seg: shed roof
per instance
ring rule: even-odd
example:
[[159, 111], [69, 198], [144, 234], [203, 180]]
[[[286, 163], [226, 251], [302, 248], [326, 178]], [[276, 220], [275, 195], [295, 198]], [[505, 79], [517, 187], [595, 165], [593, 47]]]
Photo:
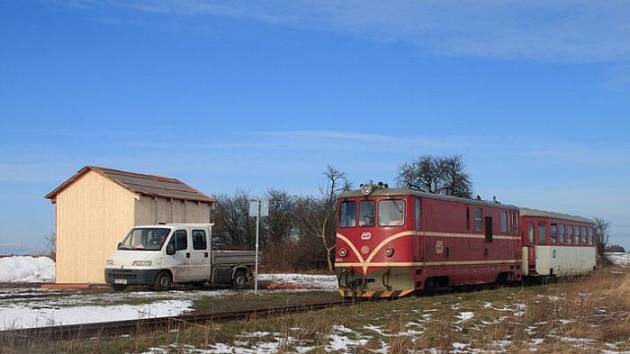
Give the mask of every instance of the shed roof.
[[563, 220], [570, 221], [585, 223], [593, 224], [595, 222], [592, 220], [587, 218], [565, 214], [535, 209], [525, 208], [520, 208], [520, 215], [523, 216], [544, 217]]
[[88, 172], [93, 171], [114, 182], [134, 193], [149, 196], [173, 199], [205, 202], [212, 203], [216, 201], [214, 198], [210, 197], [177, 179], [145, 174], [136, 173], [101, 167], [93, 166], [86, 166], [45, 196], [45, 198], [53, 200], [62, 191]]

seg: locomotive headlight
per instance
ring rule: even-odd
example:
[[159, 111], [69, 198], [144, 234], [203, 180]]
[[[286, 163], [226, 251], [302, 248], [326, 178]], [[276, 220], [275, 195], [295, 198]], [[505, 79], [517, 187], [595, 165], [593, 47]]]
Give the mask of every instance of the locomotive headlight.
[[385, 256], [389, 257], [393, 256], [394, 252], [394, 249], [391, 247], [387, 247], [389, 248], [386, 248], [384, 253], [385, 255]]
[[373, 189], [373, 187], [371, 183], [367, 184], [365, 184], [361, 185], [361, 193], [366, 196], [370, 195], [372, 193]]
[[344, 248], [340, 248], [338, 252], [341, 257], [345, 257], [347, 254], [347, 250]]

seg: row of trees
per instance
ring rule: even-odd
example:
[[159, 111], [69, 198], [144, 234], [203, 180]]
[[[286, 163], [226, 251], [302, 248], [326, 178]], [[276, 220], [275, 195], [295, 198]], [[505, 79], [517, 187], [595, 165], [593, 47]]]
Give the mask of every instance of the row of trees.
[[[292, 195], [282, 190], [272, 189], [267, 192], [265, 197], [270, 201], [270, 217], [261, 219], [261, 247], [265, 267], [278, 270], [319, 269], [326, 268], [331, 271], [334, 269], [335, 232], [335, 201], [340, 194], [351, 189], [352, 185], [344, 172], [329, 165], [323, 173], [324, 179], [317, 195], [309, 196]], [[419, 191], [472, 198], [472, 181], [461, 156], [435, 157], [431, 155], [424, 155], [415, 160], [401, 164], [396, 178], [398, 186]], [[214, 210], [215, 229], [214, 234], [226, 248], [254, 248], [255, 236], [255, 220], [248, 216], [249, 202], [253, 197], [244, 191], [231, 195], [217, 195], [218, 202]], [[609, 242], [609, 222], [597, 217], [598, 252], [603, 255]]]
[[[267, 192], [265, 197], [270, 201], [269, 216], [261, 219], [260, 240], [264, 266], [270, 269], [305, 269], [326, 268], [331, 272], [334, 267], [335, 231], [335, 202], [340, 193], [350, 189], [351, 185], [345, 173], [329, 165], [323, 173], [324, 181], [320, 187], [319, 194], [312, 196], [302, 196], [292, 195], [284, 191], [272, 189]], [[214, 236], [228, 249], [244, 248], [251, 249], [255, 247], [255, 220], [249, 216], [249, 201], [254, 198], [246, 192], [240, 192], [233, 195], [217, 195], [217, 204], [213, 211], [215, 223]]]

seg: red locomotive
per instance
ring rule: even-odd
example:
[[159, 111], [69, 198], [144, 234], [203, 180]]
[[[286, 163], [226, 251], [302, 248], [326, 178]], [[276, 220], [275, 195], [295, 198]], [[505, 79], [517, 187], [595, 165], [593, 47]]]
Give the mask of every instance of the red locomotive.
[[521, 279], [521, 245], [518, 228], [519, 211], [517, 207], [490, 202], [420, 192], [404, 189], [391, 189], [382, 184], [365, 184], [360, 191], [345, 192], [338, 200], [336, 258], [335, 262], [342, 297], [400, 297], [417, 290], [448, 286], [501, 282]]
[[[335, 266], [342, 296], [378, 298], [401, 297], [416, 291], [452, 286], [497, 283], [521, 280], [524, 274], [536, 275], [545, 274], [530, 272], [529, 247], [524, 247], [520, 234], [520, 224], [527, 221], [521, 221], [518, 207], [492, 202], [427, 193], [404, 189], [388, 188], [386, 184], [370, 184], [361, 185], [361, 190], [343, 193], [337, 201], [337, 232]], [[576, 226], [592, 229], [589, 219], [573, 220]], [[559, 218], [554, 219], [547, 216], [550, 230], [556, 220], [567, 220]], [[543, 255], [548, 251], [539, 250], [536, 245], [535, 254]], [[570, 274], [557, 269], [554, 274]], [[543, 222], [536, 218], [533, 222]]]

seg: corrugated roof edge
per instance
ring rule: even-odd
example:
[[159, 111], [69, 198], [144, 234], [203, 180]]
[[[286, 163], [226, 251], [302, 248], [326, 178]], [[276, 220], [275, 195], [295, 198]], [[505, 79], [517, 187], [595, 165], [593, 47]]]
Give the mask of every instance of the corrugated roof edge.
[[[413, 195], [425, 198], [441, 200], [483, 206], [499, 208], [516, 209], [520, 209], [519, 207], [509, 204], [505, 204], [482, 200], [467, 198], [432, 193], [416, 191], [415, 190], [400, 188], [378, 188], [370, 195], [381, 196], [390, 196]], [[345, 198], [364, 197], [360, 190], [354, 190], [352, 191], [344, 192], [339, 198]]]
[[129, 190], [127, 185], [124, 184], [108, 175], [107, 175], [106, 171], [110, 171], [116, 173], [145, 178], [174, 183], [180, 183], [186, 186], [200, 195], [199, 197], [181, 198], [151, 193], [144, 193], [130, 190], [133, 193], [162, 197], [181, 200], [199, 201], [213, 203], [217, 200], [211, 197], [210, 197], [187, 184], [177, 179], [153, 175], [132, 172], [115, 169], [96, 166], [85, 166], [72, 176], [43, 197], [53, 200], [58, 194], [85, 174], [90, 171], [93, 171]]
[[520, 208], [520, 216], [532, 216], [545, 217], [564, 220], [594, 224], [594, 220], [578, 216], [554, 212], [543, 210], [527, 208]]

